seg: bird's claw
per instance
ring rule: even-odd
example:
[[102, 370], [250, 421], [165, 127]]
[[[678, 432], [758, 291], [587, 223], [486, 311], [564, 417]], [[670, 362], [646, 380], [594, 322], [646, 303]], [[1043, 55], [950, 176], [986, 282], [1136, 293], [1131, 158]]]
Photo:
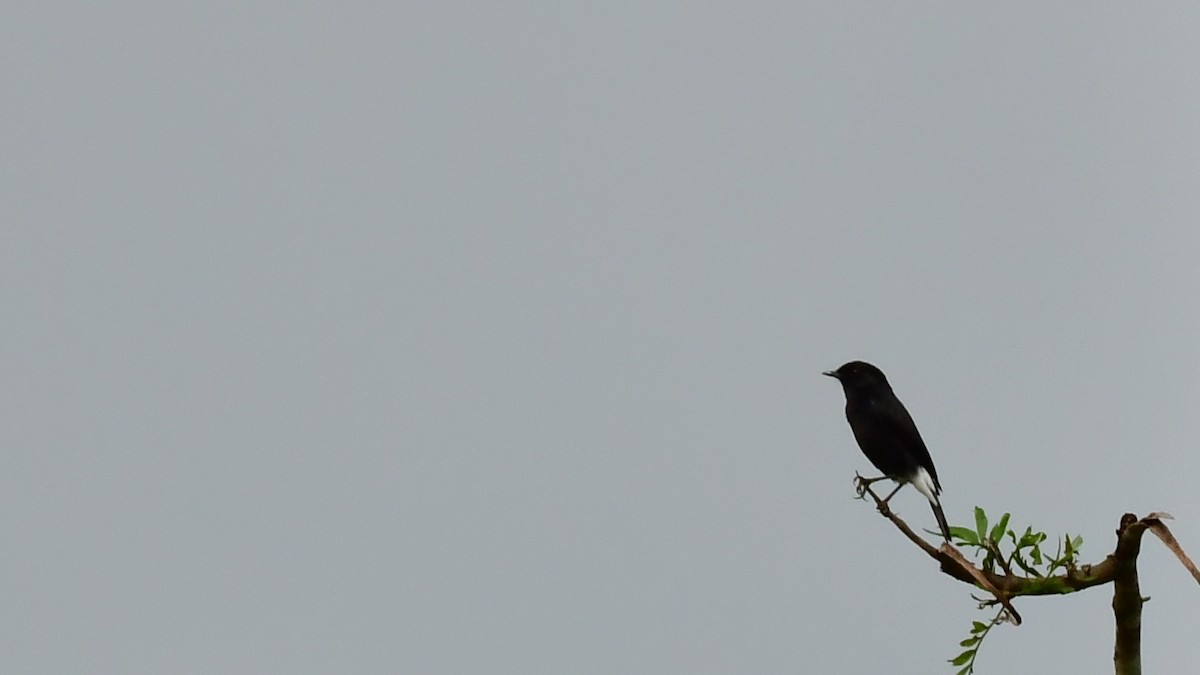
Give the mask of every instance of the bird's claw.
[[869, 482], [860, 475], [856, 474], [853, 483], [857, 495], [856, 499], [861, 500], [865, 499], [866, 492], [869, 485]]

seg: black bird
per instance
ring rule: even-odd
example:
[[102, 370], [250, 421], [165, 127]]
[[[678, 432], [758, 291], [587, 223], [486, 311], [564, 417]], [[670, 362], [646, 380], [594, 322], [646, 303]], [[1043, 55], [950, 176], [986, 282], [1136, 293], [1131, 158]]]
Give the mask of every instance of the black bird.
[[948, 542], [951, 538], [948, 525], [938, 498], [941, 488], [933, 462], [914, 422], [905, 407], [896, 396], [883, 373], [873, 365], [860, 361], [852, 361], [833, 371], [822, 373], [840, 380], [846, 397], [846, 416], [859, 447], [870, 461], [885, 476], [861, 481], [863, 488], [873, 482], [888, 478], [900, 483], [883, 501], [883, 505], [906, 484], [910, 483], [929, 500], [943, 535]]

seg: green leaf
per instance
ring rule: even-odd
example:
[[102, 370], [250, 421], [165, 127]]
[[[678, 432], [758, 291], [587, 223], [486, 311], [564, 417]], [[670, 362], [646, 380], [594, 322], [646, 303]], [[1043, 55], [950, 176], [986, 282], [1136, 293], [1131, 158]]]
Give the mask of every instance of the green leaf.
[[985, 541], [988, 521], [985, 511], [980, 507], [976, 506], [974, 512], [976, 528], [976, 533], [980, 542]]
[[1018, 552], [1014, 552], [1010, 560], [1032, 577], [1040, 577], [1044, 575], [1039, 572], [1023, 557]]
[[1038, 534], [1033, 533], [1031, 527], [1027, 527], [1026, 532], [1021, 536], [1020, 540], [1017, 544], [1017, 548], [1026, 548], [1037, 544], [1040, 540]]
[[948, 662], [955, 666], [961, 666], [970, 661], [976, 650], [967, 650]]
[[977, 621], [973, 621], [972, 629], [970, 632], [974, 634], [985, 632], [989, 629], [989, 625], [983, 622]]
[[1042, 565], [1042, 555], [1040, 549], [1038, 545], [1034, 545], [1030, 552], [1030, 556], [1034, 563], [1038, 565]]
[[989, 537], [993, 542], [999, 542], [1007, 531], [1007, 527], [1011, 513], [1004, 513], [1001, 519], [991, 530]]
[[1080, 549], [1082, 545], [1083, 541], [1082, 536], [1076, 536], [1072, 541], [1072, 550], [1077, 553]]
[[966, 639], [960, 642], [960, 646], [965, 648], [974, 646], [979, 643], [982, 639], [981, 637], [975, 636]]
[[965, 544], [973, 546], [978, 546], [980, 543], [975, 532], [965, 527], [951, 526], [949, 529], [952, 537], [960, 540]]
[[973, 662], [960, 670], [954, 675], [967, 675], [973, 672]]

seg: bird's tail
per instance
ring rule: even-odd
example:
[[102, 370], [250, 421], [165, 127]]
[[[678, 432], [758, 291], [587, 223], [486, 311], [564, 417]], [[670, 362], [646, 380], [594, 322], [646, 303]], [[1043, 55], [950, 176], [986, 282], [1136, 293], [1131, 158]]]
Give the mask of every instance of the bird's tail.
[[931, 506], [943, 535], [947, 542], [951, 541], [951, 537], [949, 527], [939, 500], [935, 497], [930, 500]]
[[918, 467], [909, 480], [918, 491], [927, 498], [931, 505], [943, 535], [947, 542], [951, 541], [950, 531], [939, 500], [940, 487], [935, 479], [925, 467]]

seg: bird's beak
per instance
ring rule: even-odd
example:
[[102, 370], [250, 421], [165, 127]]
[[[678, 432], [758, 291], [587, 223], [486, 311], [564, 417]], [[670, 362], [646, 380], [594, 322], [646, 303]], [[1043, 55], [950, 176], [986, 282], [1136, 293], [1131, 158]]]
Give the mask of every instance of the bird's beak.
[[836, 371], [827, 371], [822, 373], [824, 375], [832, 377], [836, 379], [840, 379], [840, 378]]

